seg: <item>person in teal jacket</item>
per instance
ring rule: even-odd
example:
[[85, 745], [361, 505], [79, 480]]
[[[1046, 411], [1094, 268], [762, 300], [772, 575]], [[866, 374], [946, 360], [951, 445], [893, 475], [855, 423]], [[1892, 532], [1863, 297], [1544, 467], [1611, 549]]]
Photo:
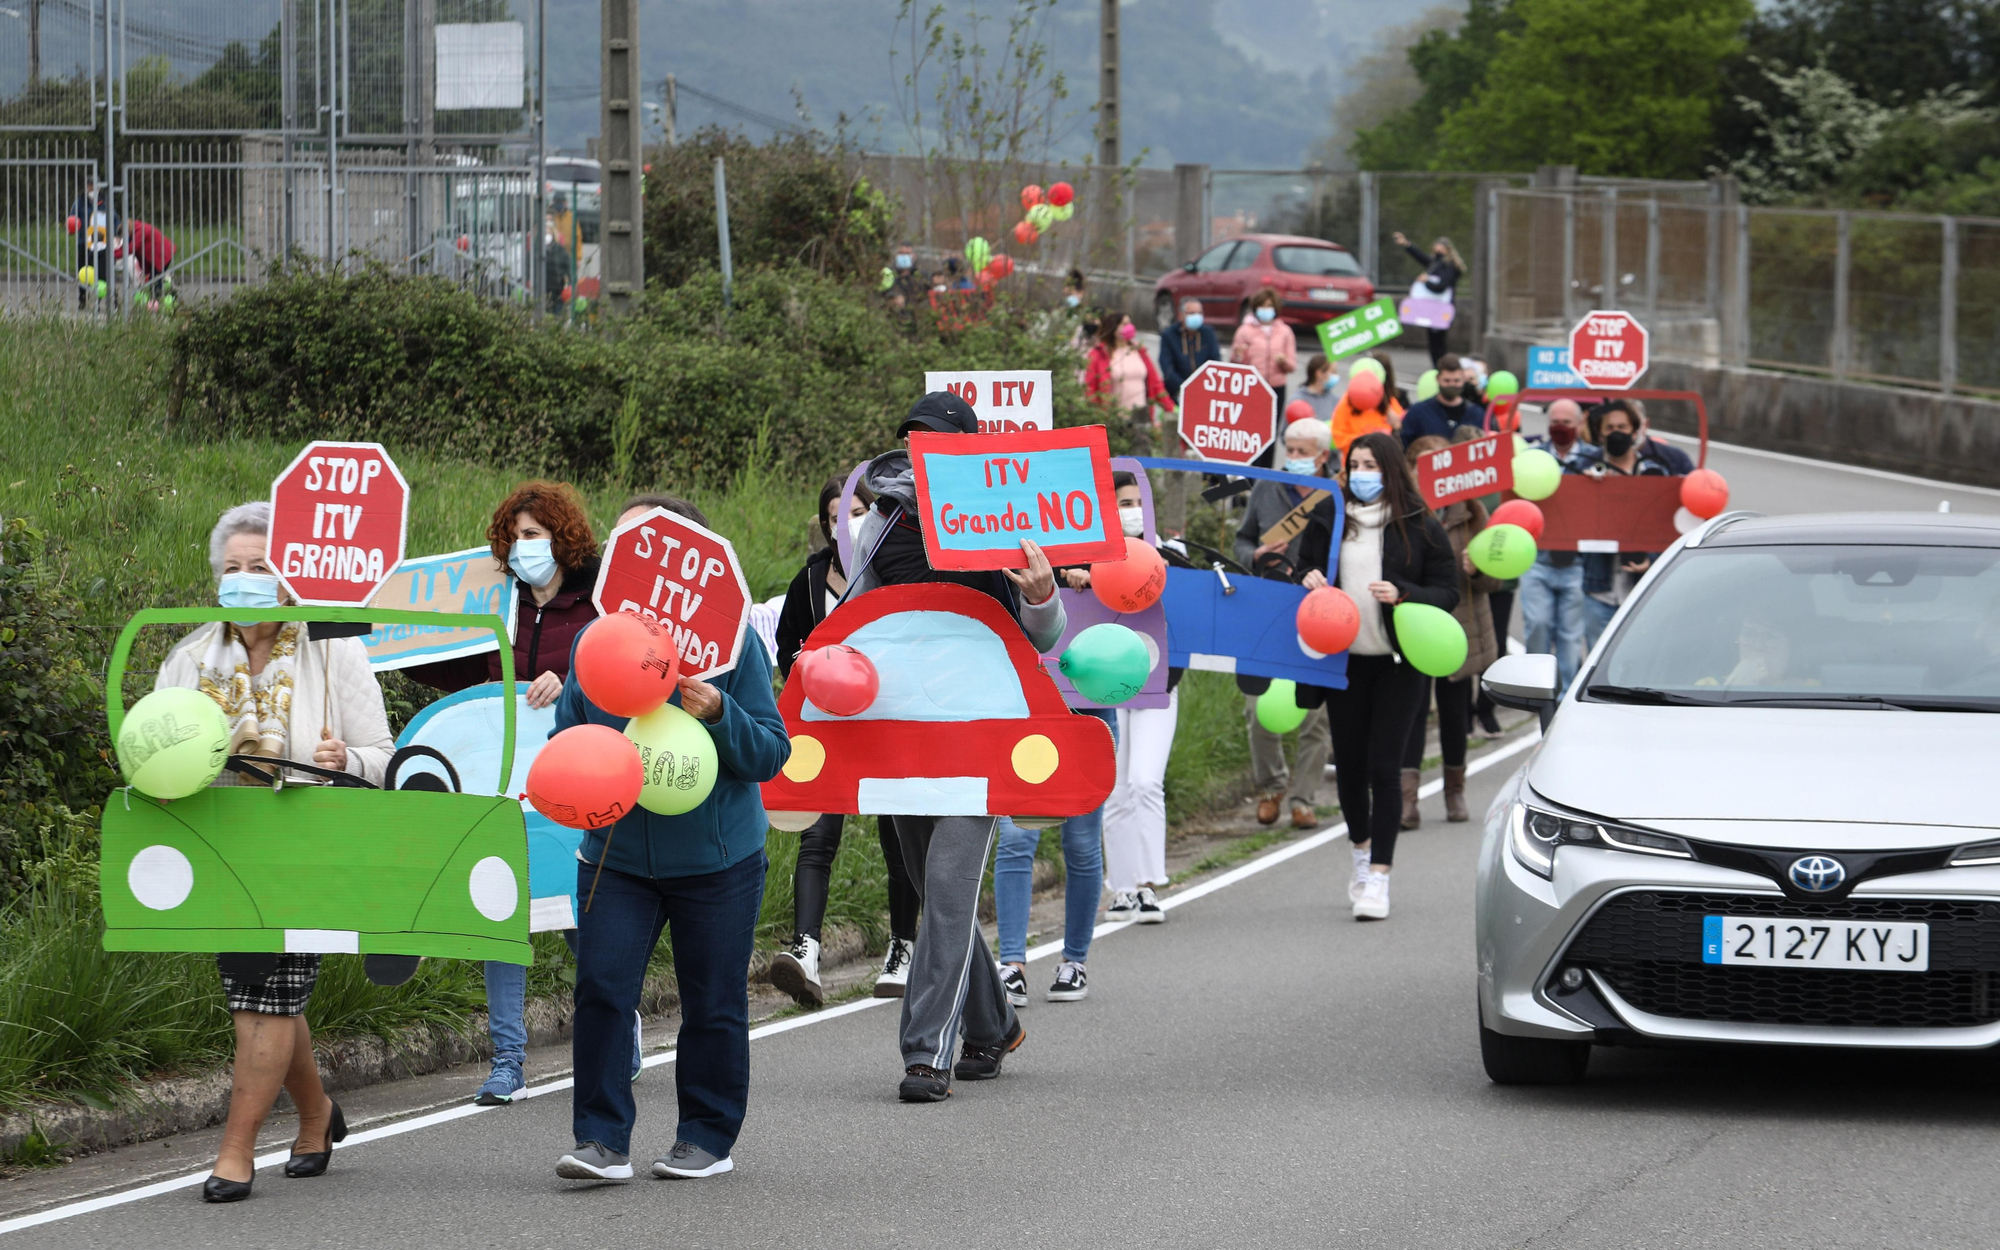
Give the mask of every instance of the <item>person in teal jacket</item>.
[[[747, 979], [765, 882], [767, 821], [758, 786], [776, 775], [790, 755], [790, 741], [773, 695], [770, 663], [762, 644], [747, 638], [736, 668], [707, 682], [684, 676], [670, 701], [696, 716], [708, 727], [718, 759], [718, 779], [708, 799], [687, 814], [666, 817], [639, 808], [608, 828], [588, 832], [579, 852], [579, 898], [590, 900], [579, 916], [573, 1038], [575, 1147], [557, 1162], [557, 1175], [576, 1180], [630, 1179], [630, 1138], [637, 1114], [631, 1088], [631, 1023], [649, 961], [664, 928], [669, 929], [682, 1013], [675, 1070], [680, 1118], [673, 1148], [651, 1165], [656, 1176], [692, 1179], [732, 1170], [731, 1152], [746, 1112], [749, 1075]], [[627, 721], [595, 707], [581, 690], [572, 664], [556, 706], [555, 733], [585, 722], [622, 730]], [[706, 526], [706, 518], [689, 503], [670, 499], [661, 505]]]

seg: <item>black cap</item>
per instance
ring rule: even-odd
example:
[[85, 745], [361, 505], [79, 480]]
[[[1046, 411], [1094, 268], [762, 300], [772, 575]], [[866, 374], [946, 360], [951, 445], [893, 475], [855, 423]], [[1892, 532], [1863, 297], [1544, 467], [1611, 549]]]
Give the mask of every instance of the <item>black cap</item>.
[[957, 394], [947, 391], [926, 393], [917, 400], [897, 430], [898, 437], [917, 427], [940, 433], [978, 433], [978, 421], [974, 409]]

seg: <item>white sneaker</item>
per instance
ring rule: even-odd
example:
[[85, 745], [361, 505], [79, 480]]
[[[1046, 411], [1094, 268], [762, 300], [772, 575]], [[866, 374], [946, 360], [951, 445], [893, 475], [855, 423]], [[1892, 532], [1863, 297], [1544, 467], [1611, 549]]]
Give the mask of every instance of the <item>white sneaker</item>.
[[809, 935], [799, 935], [789, 950], [774, 957], [769, 974], [770, 983], [791, 996], [802, 1006], [818, 1007], [824, 1004], [825, 996], [819, 974], [820, 940]]
[[1137, 914], [1134, 921], [1140, 924], [1155, 924], [1164, 923], [1168, 917], [1158, 902], [1154, 890], [1147, 886], [1141, 886], [1137, 891]]
[[1122, 922], [1136, 919], [1139, 907], [1137, 893], [1128, 891], [1116, 891], [1104, 916], [1106, 922]]
[[1389, 873], [1371, 871], [1363, 891], [1353, 904], [1353, 914], [1356, 920], [1386, 920], [1390, 913], [1389, 888]]
[[903, 939], [892, 936], [885, 955], [883, 965], [874, 985], [873, 998], [900, 998], [905, 996], [913, 952], [913, 944]]
[[1350, 882], [1349, 891], [1350, 903], [1359, 902], [1366, 888], [1372, 871], [1371, 858], [1373, 848], [1353, 849], [1353, 874]]

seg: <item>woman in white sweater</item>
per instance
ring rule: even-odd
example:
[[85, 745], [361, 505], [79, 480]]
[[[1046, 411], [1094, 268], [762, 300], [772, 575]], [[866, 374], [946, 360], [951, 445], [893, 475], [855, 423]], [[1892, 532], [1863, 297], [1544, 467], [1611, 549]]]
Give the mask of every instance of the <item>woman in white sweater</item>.
[[[279, 758], [349, 773], [379, 785], [394, 748], [378, 686], [359, 638], [309, 641], [304, 623], [215, 623], [200, 626], [179, 642], [163, 663], [155, 686], [199, 689], [219, 704], [231, 726], [231, 753]], [[236, 1202], [250, 1195], [256, 1137], [281, 1087], [290, 1093], [300, 1115], [299, 1132], [284, 1173], [291, 1178], [323, 1174], [334, 1144], [346, 1136], [344, 1116], [322, 1087], [303, 1009], [315, 983], [321, 956], [285, 953], [261, 981], [224, 972], [222, 978], [237, 1036], [231, 1102], [222, 1143], [203, 1197], [212, 1202]], [[270, 504], [246, 503], [224, 513], [210, 535], [210, 556], [222, 607], [267, 608], [280, 604], [280, 586], [267, 560]], [[245, 784], [226, 770], [216, 785]]]

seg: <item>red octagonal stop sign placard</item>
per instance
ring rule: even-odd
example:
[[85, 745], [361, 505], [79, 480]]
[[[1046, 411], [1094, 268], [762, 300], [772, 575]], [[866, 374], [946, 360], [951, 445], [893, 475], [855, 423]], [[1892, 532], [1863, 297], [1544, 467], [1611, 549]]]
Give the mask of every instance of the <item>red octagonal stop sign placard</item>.
[[281, 582], [299, 604], [327, 606], [365, 606], [402, 561], [405, 549], [409, 488], [401, 473], [380, 444], [314, 441], [273, 482], [268, 557]]
[[733, 669], [741, 659], [752, 596], [730, 541], [695, 523], [663, 509], [656, 508], [616, 528], [608, 538], [592, 600], [602, 614], [629, 610], [671, 626], [686, 674], [701, 680]]
[[1631, 314], [1621, 311], [1591, 311], [1572, 329], [1569, 339], [1570, 368], [1592, 389], [1623, 390], [1632, 387], [1648, 366], [1649, 333]]
[[1202, 366], [1184, 382], [1179, 398], [1179, 429], [1182, 440], [1198, 459], [1248, 466], [1269, 446], [1275, 437], [1276, 395], [1254, 366], [1210, 361]]

